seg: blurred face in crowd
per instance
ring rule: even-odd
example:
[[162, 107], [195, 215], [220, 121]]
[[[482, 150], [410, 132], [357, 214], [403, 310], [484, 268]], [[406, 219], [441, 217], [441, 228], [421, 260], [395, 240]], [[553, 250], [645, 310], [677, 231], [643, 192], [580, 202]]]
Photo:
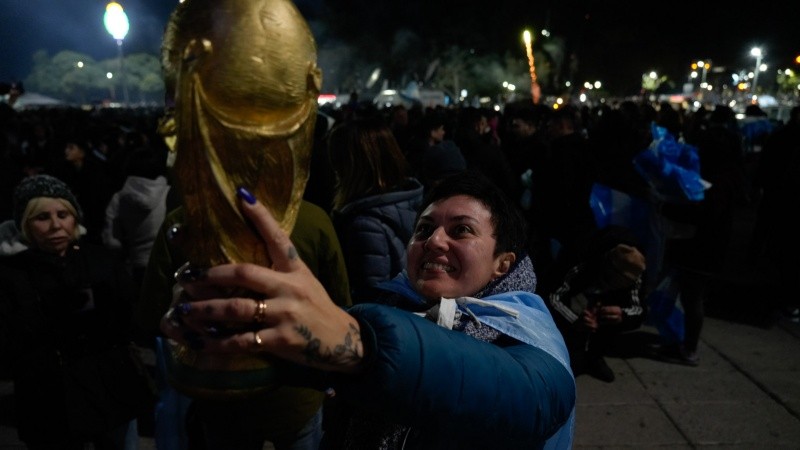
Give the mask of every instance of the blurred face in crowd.
[[31, 200], [26, 209], [24, 225], [25, 229], [25, 237], [36, 247], [43, 251], [63, 256], [71, 243], [78, 237], [78, 226], [75, 213], [68, 201], [59, 198], [39, 197]]
[[572, 134], [575, 132], [573, 124], [569, 121], [564, 119], [556, 119], [548, 121], [547, 129], [549, 139], [554, 139]]
[[68, 143], [65, 148], [65, 159], [70, 162], [78, 162], [83, 160], [85, 156], [85, 152], [78, 144], [74, 143]]
[[491, 127], [490, 127], [487, 119], [486, 116], [480, 116], [479, 120], [476, 123], [476, 131], [480, 134], [485, 134], [491, 131]]
[[414, 288], [427, 299], [435, 301], [442, 297], [451, 298], [474, 295], [491, 281], [507, 272], [515, 257], [511, 251], [495, 255], [496, 242], [491, 214], [487, 207], [474, 198], [462, 194], [433, 202], [421, 214], [408, 248], [407, 273]]
[[404, 126], [408, 125], [409, 117], [408, 119], [408, 114], [407, 110], [403, 107], [399, 107], [394, 110], [392, 117], [393, 119], [392, 121], [394, 125]]
[[531, 135], [536, 132], [536, 127], [531, 123], [519, 118], [514, 118], [511, 123], [511, 130], [516, 137], [526, 137]]
[[441, 126], [437, 128], [430, 131], [430, 139], [433, 144], [439, 143], [443, 141], [445, 136], [445, 130], [444, 126]]

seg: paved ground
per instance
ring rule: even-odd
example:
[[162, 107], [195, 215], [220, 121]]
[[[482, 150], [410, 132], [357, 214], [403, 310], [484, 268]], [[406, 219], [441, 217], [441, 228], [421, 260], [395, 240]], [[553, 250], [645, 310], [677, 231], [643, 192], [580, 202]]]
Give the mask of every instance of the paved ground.
[[[575, 449], [622, 449], [655, 448], [667, 450], [705, 448], [734, 449], [800, 449], [800, 324], [783, 321], [767, 328], [718, 319], [708, 319], [700, 348], [701, 364], [696, 368], [666, 363], [639, 356], [628, 357], [623, 355], [606, 359], [618, 378], [612, 383], [608, 384], [584, 375], [578, 377], [578, 398]], [[643, 335], [655, 332], [649, 329]]]
[[[800, 449], [800, 325], [778, 317], [771, 303], [769, 269], [763, 266], [754, 267], [744, 262], [744, 246], [752, 222], [751, 211], [742, 211], [737, 230], [737, 240], [724, 277], [712, 285], [712, 294], [707, 303], [707, 317], [699, 351], [701, 359], [699, 367], [688, 367], [655, 360], [646, 356], [645, 345], [657, 339], [655, 329], [645, 328], [626, 336], [615, 353], [606, 359], [616, 375], [616, 382], [605, 383], [584, 375], [578, 377], [578, 395], [575, 449], [724, 449], [741, 450], [764, 449]], [[12, 386], [7, 382], [0, 382], [0, 449], [22, 449], [13, 427]], [[142, 437], [140, 449], [147, 450], [155, 448], [151, 437]]]
[[656, 331], [648, 327], [626, 337], [618, 353], [606, 359], [616, 375], [616, 381], [608, 384], [584, 375], [578, 377], [578, 398], [575, 449], [730, 449], [735, 450], [772, 449], [800, 449], [800, 324], [785, 319], [775, 312], [771, 290], [774, 282], [769, 265], [762, 262], [754, 264], [746, 259], [746, 248], [752, 230], [753, 210], [742, 209], [737, 216], [733, 247], [724, 275], [710, 286], [711, 294], [706, 303], [706, 320], [701, 339], [699, 368], [666, 363], [647, 357], [646, 344], [657, 340]]

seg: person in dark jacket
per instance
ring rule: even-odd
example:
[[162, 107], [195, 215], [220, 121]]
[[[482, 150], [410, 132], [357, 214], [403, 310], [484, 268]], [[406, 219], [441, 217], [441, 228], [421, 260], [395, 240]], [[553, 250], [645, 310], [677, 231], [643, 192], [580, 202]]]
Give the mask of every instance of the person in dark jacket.
[[65, 182], [84, 208], [83, 223], [87, 231], [83, 240], [102, 245], [101, 233], [103, 228], [105, 217], [105, 209], [115, 191], [111, 183], [108, 171], [96, 158], [90, 157], [90, 144], [87, 138], [77, 135], [67, 140], [64, 151], [64, 158], [48, 173]]
[[329, 140], [329, 153], [336, 180], [332, 220], [344, 253], [350, 284], [352, 301], [356, 303], [374, 299], [377, 284], [392, 278], [404, 269], [406, 261], [405, 246], [411, 237], [418, 206], [422, 201], [423, 188], [420, 182], [408, 176], [408, 165], [389, 127], [377, 119], [359, 119], [341, 124], [332, 130]]
[[[362, 303], [346, 310], [335, 305], [298, 257], [292, 243], [261, 203], [247, 190], [239, 187], [240, 207], [268, 243], [273, 268], [244, 264], [228, 264], [205, 269], [194, 267], [176, 275], [187, 301], [179, 300], [162, 319], [162, 330], [168, 337], [200, 351], [270, 355], [318, 370], [317, 375], [328, 377], [318, 384], [333, 387], [339, 399], [358, 412], [336, 448], [528, 448], [569, 449], [572, 443], [576, 389], [566, 347], [542, 299], [535, 294], [535, 277], [530, 259], [524, 255], [524, 219], [498, 188], [476, 173], [448, 176], [425, 196], [408, 249], [407, 269], [384, 287], [391, 292], [381, 304]], [[258, 293], [256, 298], [219, 299], [207, 294], [222, 286], [243, 286]], [[207, 327], [222, 320], [242, 331], [223, 335]]]
[[797, 175], [800, 171], [800, 106], [796, 106], [791, 109], [789, 119], [786, 124], [772, 133], [767, 140], [757, 163], [753, 184], [759, 196], [757, 214], [748, 256], [755, 262], [762, 256], [773, 262], [778, 272], [776, 289], [776, 306], [780, 308], [780, 312], [794, 322], [800, 322], [800, 300], [794, 291], [794, 287], [800, 275], [800, 261], [797, 256], [800, 252], [800, 236], [793, 221], [788, 219], [788, 213], [796, 203], [800, 190], [800, 179]]
[[604, 355], [612, 343], [613, 339], [621, 333], [639, 328], [644, 321], [646, 311], [642, 299], [643, 274], [646, 267], [644, 254], [640, 251], [642, 247], [630, 229], [621, 226], [609, 225], [578, 240], [572, 245], [562, 248], [550, 270], [541, 277], [540, 288], [537, 292], [544, 297], [567, 344], [573, 371], [577, 375], [587, 373], [606, 382], [614, 382], [615, 376], [604, 360]]
[[679, 345], [666, 341], [657, 354], [665, 360], [695, 367], [700, 363], [697, 351], [705, 315], [704, 302], [712, 280], [721, 273], [730, 250], [734, 227], [734, 215], [737, 207], [747, 204], [749, 200], [741, 137], [736, 126], [735, 114], [730, 107], [718, 104], [708, 117], [707, 123], [686, 143], [697, 146], [700, 163], [700, 176], [710, 184], [700, 202], [664, 202], [660, 212], [667, 218], [682, 225], [689, 225], [693, 232], [690, 237], [671, 237], [666, 240], [664, 258], [665, 274], [672, 270], [684, 312], [685, 337]]
[[499, 143], [499, 139], [495, 139], [488, 121], [489, 110], [467, 107], [460, 110], [458, 117], [458, 125], [455, 132], [454, 141], [463, 154], [468, 169], [479, 171], [485, 175], [512, 199], [520, 190], [518, 177], [514, 177], [512, 169]]
[[17, 253], [0, 257], [0, 352], [10, 364], [15, 393], [15, 408], [19, 438], [31, 449], [69, 449], [84, 448], [84, 443], [91, 443], [98, 449], [131, 449], [138, 443], [137, 416], [148, 411], [153, 405], [154, 395], [140, 360], [133, 353], [131, 315], [133, 288], [121, 257], [101, 247], [80, 240], [82, 211], [74, 195], [63, 181], [48, 175], [35, 175], [20, 182], [14, 193], [14, 222], [21, 235], [21, 246], [16, 246]]
[[437, 184], [440, 180], [450, 175], [466, 170], [467, 164], [462, 153], [453, 140], [447, 138], [447, 118], [441, 111], [429, 110], [422, 118], [417, 129], [417, 135], [410, 146], [410, 150], [407, 154], [407, 158], [411, 167], [412, 175], [422, 183], [426, 190]]

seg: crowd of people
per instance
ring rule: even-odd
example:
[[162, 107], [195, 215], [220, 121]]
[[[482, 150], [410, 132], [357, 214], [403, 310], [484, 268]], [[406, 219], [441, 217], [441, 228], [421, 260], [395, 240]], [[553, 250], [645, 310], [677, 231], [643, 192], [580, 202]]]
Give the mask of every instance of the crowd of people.
[[[735, 209], [757, 204], [758, 215], [748, 253], [754, 264], [770, 264], [778, 273], [774, 309], [798, 321], [800, 306], [788, 286], [800, 273], [796, 255], [800, 241], [781, 211], [800, 193], [800, 107], [795, 107], [786, 123], [774, 122], [757, 136], [724, 104], [691, 111], [669, 104], [622, 102], [594, 107], [532, 105], [530, 101], [506, 105], [503, 111], [471, 107], [378, 107], [367, 102], [319, 109], [308, 182], [294, 229], [287, 237], [246, 186], [239, 187], [240, 209], [259, 231], [275, 263], [274, 267], [181, 267], [185, 260], [175, 245], [183, 219], [179, 189], [168, 168], [169, 150], [158, 130], [164, 110], [13, 109], [0, 103], [0, 346], [5, 376], [14, 380], [19, 436], [31, 448], [78, 448], [90, 440], [98, 448], [129, 449], [151, 419], [162, 449], [260, 449], [267, 440], [277, 448], [569, 448], [574, 425], [575, 377], [585, 373], [610, 383], [616, 377], [603, 359], [616, 340], [648, 320], [649, 298], [667, 277], [684, 313], [680, 336], [666, 337], [650, 356], [696, 367], [707, 291], [720, 274], [730, 248]], [[292, 363], [292, 378], [267, 393], [233, 401], [183, 398], [176, 419], [165, 419], [166, 393], [171, 390], [161, 371], [143, 369], [137, 349], [159, 351], [166, 337], [200, 351], [271, 354]], [[701, 200], [662, 196], [632, 161], [652, 143], [654, 126], [694, 149], [705, 188]], [[638, 222], [604, 224], [593, 205], [595, 187], [603, 186], [649, 207], [643, 212], [669, 226], [644, 230]], [[223, 301], [211, 286], [244, 287], [269, 300]], [[257, 316], [258, 327], [219, 336], [218, 323], [251, 325]], [[286, 331], [300, 327], [313, 342], [294, 342]], [[53, 447], [53, 422], [69, 440]], [[42, 419], [32, 404], [48, 404], [51, 420]], [[94, 395], [105, 410], [86, 406]], [[183, 292], [175, 304], [175, 279]], [[121, 399], [116, 390], [140, 394]]]

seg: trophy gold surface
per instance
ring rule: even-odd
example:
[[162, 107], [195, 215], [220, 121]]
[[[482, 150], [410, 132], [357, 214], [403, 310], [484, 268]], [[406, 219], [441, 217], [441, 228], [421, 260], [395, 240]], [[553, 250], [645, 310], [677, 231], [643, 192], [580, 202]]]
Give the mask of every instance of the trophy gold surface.
[[[307, 24], [291, 0], [186, 0], [172, 13], [164, 35], [162, 50], [162, 63], [167, 90], [174, 95], [174, 122], [168, 126], [174, 133], [173, 150], [175, 154], [173, 173], [183, 200], [185, 220], [182, 230], [181, 249], [192, 265], [203, 267], [231, 262], [250, 262], [270, 266], [271, 262], [262, 240], [243, 218], [237, 206], [236, 189], [241, 186], [249, 190], [268, 207], [285, 232], [290, 233], [295, 223], [307, 179], [319, 91], [323, 77], [316, 63], [316, 44]], [[168, 373], [171, 384], [188, 395], [214, 398], [243, 396], [269, 389], [276, 367], [267, 357], [212, 355], [196, 352], [172, 341], [169, 348]]]

